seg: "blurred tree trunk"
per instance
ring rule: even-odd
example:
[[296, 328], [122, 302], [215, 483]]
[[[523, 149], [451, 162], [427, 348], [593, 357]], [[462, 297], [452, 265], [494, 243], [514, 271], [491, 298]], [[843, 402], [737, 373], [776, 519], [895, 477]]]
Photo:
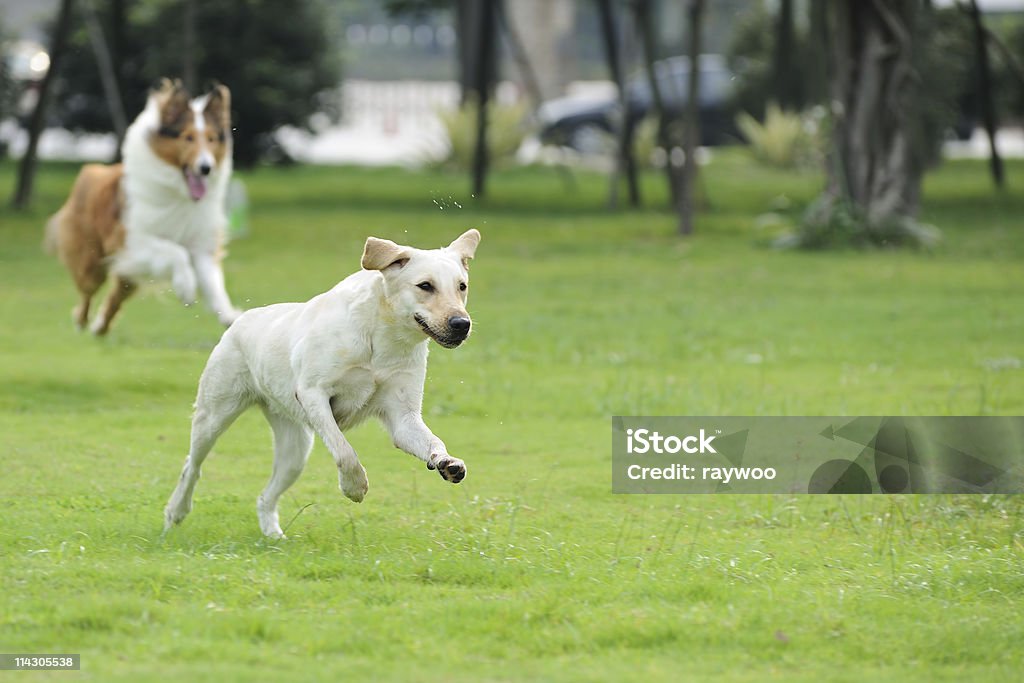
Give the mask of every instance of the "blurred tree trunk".
[[978, 93], [983, 122], [989, 139], [990, 151], [990, 168], [994, 183], [1001, 190], [1005, 185], [1004, 168], [996, 143], [997, 122], [986, 32], [977, 0], [970, 0], [968, 11], [973, 25], [978, 83]]
[[819, 104], [827, 100], [829, 84], [829, 56], [830, 34], [827, 19], [827, 4], [829, 0], [810, 0], [808, 11], [808, 52], [806, 56], [808, 67], [805, 102], [811, 104]]
[[40, 85], [38, 98], [29, 123], [28, 142], [25, 152], [20, 162], [16, 188], [11, 201], [12, 208], [23, 209], [27, 207], [31, 197], [37, 161], [37, 152], [38, 142], [45, 125], [45, 118], [50, 99], [53, 83], [66, 51], [74, 0], [62, 0], [50, 45], [50, 65]]
[[532, 65], [517, 31], [508, 14], [505, 0], [499, 0], [497, 7], [497, 17], [501, 31], [505, 37], [510, 56], [516, 65], [522, 79], [524, 88], [532, 101], [535, 110], [545, 100], [544, 95], [535, 71]]
[[[123, 112], [123, 97], [125, 85], [124, 70], [126, 47], [126, 13], [125, 0], [111, 0], [110, 5], [111, 21], [109, 46], [111, 59], [114, 66], [114, 74], [117, 92], [121, 94], [122, 108]], [[123, 132], [117, 139], [113, 161], [118, 162], [121, 157], [121, 148], [123, 141]]]
[[674, 209], [679, 206], [678, 192], [682, 184], [680, 168], [672, 162], [672, 150], [677, 146], [674, 134], [677, 126], [673, 126], [672, 118], [665, 106], [664, 99], [655, 70], [655, 63], [657, 59], [657, 43], [652, 6], [652, 0], [635, 0], [633, 6], [640, 35], [645, 72], [647, 76], [652, 99], [652, 113], [658, 121], [657, 143], [665, 152], [665, 169], [671, 205]]
[[118, 80], [111, 51], [95, 9], [93, 0], [84, 0], [83, 5], [87, 30], [93, 50], [96, 63], [108, 109], [117, 139], [118, 147], [125, 134], [127, 126], [126, 117], [118, 84]]
[[196, 11], [195, 0], [184, 0], [183, 33], [184, 52], [183, 59], [183, 80], [185, 88], [191, 93], [195, 93], [197, 88], [197, 72], [195, 56], [196, 44]]
[[[497, 13], [493, 4], [496, 0], [455, 0], [455, 14], [458, 68], [458, 75], [460, 87], [460, 104], [464, 105], [473, 101], [480, 96], [481, 83], [485, 83], [488, 87], [492, 87], [496, 79], [497, 49], [494, 24]], [[483, 33], [489, 33], [490, 40], [485, 42], [488, 36]]]
[[828, 183], [825, 192], [805, 218], [809, 225], [830, 226], [837, 211], [844, 211], [855, 221], [857, 234], [866, 235], [874, 231], [894, 229], [902, 230], [917, 213], [926, 154], [915, 141], [914, 129], [917, 124], [919, 104], [919, 80], [915, 72], [915, 42], [923, 38], [918, 32], [921, 8], [920, 0], [838, 0], [830, 5], [832, 58], [832, 137], [827, 167]]
[[618, 204], [618, 188], [620, 177], [624, 173], [626, 177], [630, 205], [636, 207], [640, 202], [636, 163], [633, 151], [634, 126], [630, 114], [628, 96], [626, 91], [623, 62], [624, 53], [623, 42], [620, 38], [618, 25], [611, 0], [596, 0], [601, 22], [601, 28], [609, 70], [616, 86], [620, 116], [620, 120], [616, 137], [616, 153], [615, 164], [611, 177], [609, 191], [609, 208], [616, 208]]
[[800, 108], [799, 93], [801, 75], [795, 64], [794, 15], [793, 0], [780, 0], [776, 19], [772, 71], [774, 93], [780, 107], [784, 110], [794, 110]]
[[700, 139], [699, 109], [700, 105], [700, 60], [702, 25], [704, 16], [704, 0], [690, 0], [688, 8], [688, 49], [690, 72], [684, 118], [684, 156], [680, 189], [677, 195], [679, 202], [677, 206], [679, 217], [679, 232], [683, 235], [691, 235], [694, 230], [693, 222], [695, 210], [694, 193], [698, 172], [696, 154]]
[[489, 165], [487, 138], [488, 109], [491, 90], [495, 79], [496, 43], [495, 39], [496, 27], [496, 17], [495, 6], [498, 0], [481, 0], [477, 15], [478, 23], [475, 34], [477, 42], [475, 59], [476, 69], [474, 82], [475, 100], [477, 107], [477, 129], [472, 171], [472, 181], [473, 195], [477, 198], [482, 198], [486, 190], [486, 181]]

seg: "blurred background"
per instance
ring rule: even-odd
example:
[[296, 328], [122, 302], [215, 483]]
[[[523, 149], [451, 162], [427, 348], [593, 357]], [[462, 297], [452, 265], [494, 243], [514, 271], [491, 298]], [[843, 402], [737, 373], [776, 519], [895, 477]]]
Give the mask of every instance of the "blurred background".
[[[72, 2], [65, 57], [55, 72], [37, 153], [43, 159], [115, 159], [119, 130], [140, 111], [148, 88], [163, 75], [179, 75], [196, 88], [215, 78], [232, 87], [237, 112], [236, 155], [237, 164], [304, 162], [331, 164], [471, 165], [473, 101], [482, 81], [490, 91], [491, 162], [612, 165], [620, 121], [636, 131], [636, 154], [641, 163], [664, 164], [665, 154], [656, 143], [651, 89], [644, 67], [656, 69], [666, 107], [680, 109], [687, 98], [687, 3], [663, 1], [519, 0], [492, 3], [449, 0], [335, 0], [255, 1], [82, 0]], [[825, 115], [829, 29], [822, 4], [806, 0], [722, 0], [706, 4], [701, 19], [700, 145], [713, 146], [754, 143], [758, 132], [784, 163], [811, 162], [823, 144], [813, 134]], [[998, 150], [1007, 157], [1024, 154], [1020, 124], [1024, 103], [1024, 0], [980, 0], [990, 78], [977, 78], [978, 55], [971, 3], [937, 0], [930, 4], [929, 44], [922, 76], [932, 102], [932, 127], [950, 155], [984, 156], [992, 153], [983, 129], [986, 100], [992, 100]], [[50, 63], [62, 0], [1, 0], [0, 15], [3, 67], [0, 73], [0, 152], [17, 157], [27, 149], [29, 122]], [[769, 113], [770, 132], [758, 129]]]

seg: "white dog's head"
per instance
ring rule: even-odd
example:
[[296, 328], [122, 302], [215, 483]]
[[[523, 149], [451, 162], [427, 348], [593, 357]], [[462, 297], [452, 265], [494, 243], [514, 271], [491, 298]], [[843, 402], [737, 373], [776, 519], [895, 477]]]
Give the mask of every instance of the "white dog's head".
[[469, 282], [468, 261], [473, 258], [480, 239], [480, 232], [471, 228], [443, 249], [422, 250], [400, 245], [388, 240], [371, 237], [367, 239], [361, 263], [364, 269], [380, 271], [384, 277], [386, 297], [391, 308], [401, 322], [420, 330], [446, 348], [456, 348], [470, 335], [471, 323], [466, 307]]

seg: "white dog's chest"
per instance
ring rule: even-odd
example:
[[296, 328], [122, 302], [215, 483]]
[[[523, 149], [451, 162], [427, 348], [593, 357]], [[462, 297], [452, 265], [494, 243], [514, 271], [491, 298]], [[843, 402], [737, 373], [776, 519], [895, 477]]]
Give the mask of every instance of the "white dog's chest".
[[392, 379], [392, 373], [384, 373], [369, 367], [349, 368], [337, 381], [331, 393], [330, 405], [336, 421], [342, 429], [358, 424], [378, 410], [381, 397], [387, 393], [388, 386]]

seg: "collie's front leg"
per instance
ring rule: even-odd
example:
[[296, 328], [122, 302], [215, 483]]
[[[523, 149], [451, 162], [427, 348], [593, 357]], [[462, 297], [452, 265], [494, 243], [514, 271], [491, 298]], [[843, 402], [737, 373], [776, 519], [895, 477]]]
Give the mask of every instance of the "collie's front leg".
[[192, 259], [197, 277], [199, 288], [208, 306], [217, 316], [222, 325], [230, 326], [243, 312], [233, 306], [226, 291], [224, 276], [220, 261], [213, 254], [192, 252]]
[[170, 280], [177, 297], [186, 305], [190, 305], [196, 301], [197, 282], [188, 251], [183, 247], [172, 241], [148, 235], [130, 234], [124, 250], [117, 256], [113, 269], [114, 273], [129, 281], [144, 282], [150, 278]]

